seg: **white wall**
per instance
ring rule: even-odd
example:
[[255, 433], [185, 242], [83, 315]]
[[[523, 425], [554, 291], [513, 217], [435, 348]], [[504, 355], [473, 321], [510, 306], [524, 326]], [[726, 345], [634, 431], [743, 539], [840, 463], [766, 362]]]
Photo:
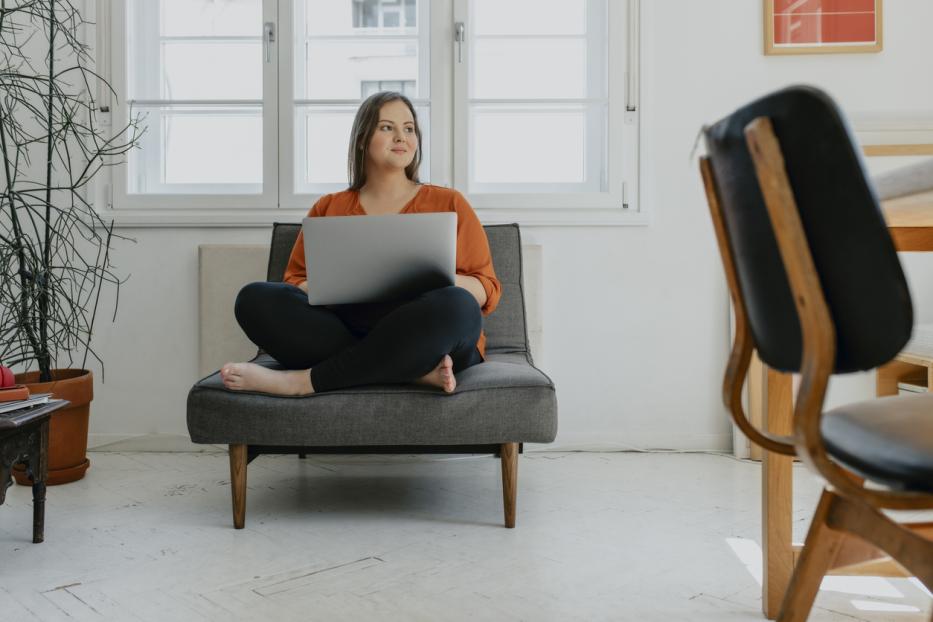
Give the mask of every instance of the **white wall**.
[[[560, 430], [554, 447], [641, 447], [729, 449], [732, 434], [718, 395], [729, 343], [727, 293], [692, 148], [698, 130], [752, 98], [789, 83], [812, 83], [829, 91], [848, 112], [933, 111], [933, 43], [927, 28], [933, 21], [933, 4], [922, 0], [901, 0], [885, 3], [885, 49], [881, 54], [769, 57], [762, 56], [761, 2], [754, 0], [642, 0], [642, 205], [652, 213], [648, 227], [600, 228], [533, 227], [522, 231], [527, 242], [543, 245], [545, 351], [536, 358], [558, 387]], [[105, 303], [94, 343], [107, 364], [106, 383], [97, 383], [91, 423], [92, 443], [135, 435], [186, 435], [185, 398], [197, 375], [197, 248], [199, 244], [264, 243], [268, 229], [183, 229], [124, 229], [138, 244], [120, 243], [113, 256], [119, 269], [132, 275], [122, 290], [118, 318], [110, 325]], [[933, 286], [926, 292], [918, 281], [933, 272], [933, 258], [909, 257], [908, 264], [921, 319], [933, 311]], [[870, 380], [862, 376], [834, 386], [834, 400], [871, 394]]]
[[[933, 43], [925, 27], [933, 17], [933, 4], [919, 0], [901, 0], [884, 4], [884, 51], [878, 54], [764, 56], [761, 52], [761, 3], [732, 0], [710, 0], [699, 4], [666, 0], [662, 2], [643, 2], [646, 20], [643, 36], [646, 60], [644, 70], [645, 114], [652, 118], [646, 123], [645, 148], [646, 183], [652, 194], [648, 200], [660, 219], [679, 221], [690, 216], [688, 225], [699, 238], [713, 238], [693, 161], [685, 165], [688, 146], [702, 122], [713, 122], [744, 102], [773, 89], [796, 83], [810, 83], [828, 91], [851, 117], [931, 117], [933, 105]], [[933, 254], [901, 254], [910, 283], [918, 321], [933, 322]], [[873, 374], [856, 374], [832, 379], [828, 400], [829, 406], [874, 396]], [[721, 300], [725, 287], [718, 262], [715, 301]], [[875, 171], [890, 165], [873, 158], [868, 165]], [[699, 245], [684, 249], [684, 257], [701, 252]], [[676, 8], [680, 15], [674, 20], [661, 21]], [[698, 298], [696, 305], [709, 305]]]

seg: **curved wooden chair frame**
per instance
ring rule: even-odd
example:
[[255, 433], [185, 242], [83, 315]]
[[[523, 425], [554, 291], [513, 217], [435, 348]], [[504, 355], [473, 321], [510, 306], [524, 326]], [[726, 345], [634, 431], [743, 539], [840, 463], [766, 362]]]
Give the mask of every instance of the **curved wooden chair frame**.
[[802, 331], [801, 385], [794, 407], [794, 429], [791, 435], [776, 435], [757, 429], [748, 419], [741, 403], [741, 393], [755, 345], [748, 326], [746, 307], [737, 274], [712, 168], [707, 157], [700, 158], [701, 173], [734, 308], [736, 321], [735, 339], [726, 371], [723, 388], [724, 401], [737, 425], [750, 440], [768, 451], [800, 458], [825, 480], [825, 486], [778, 618], [787, 621], [806, 620], [824, 574], [840, 553], [845, 534], [853, 534], [891, 556], [929, 588], [933, 590], [933, 523], [899, 523], [882, 514], [881, 509], [914, 510], [933, 508], [933, 495], [929, 494], [865, 488], [862, 478], [834, 462], [828, 455], [820, 431], [823, 404], [828, 383], [834, 369], [836, 332], [826, 303], [785, 168], [782, 152], [769, 118], [760, 116], [745, 127], [745, 135], [794, 299]]

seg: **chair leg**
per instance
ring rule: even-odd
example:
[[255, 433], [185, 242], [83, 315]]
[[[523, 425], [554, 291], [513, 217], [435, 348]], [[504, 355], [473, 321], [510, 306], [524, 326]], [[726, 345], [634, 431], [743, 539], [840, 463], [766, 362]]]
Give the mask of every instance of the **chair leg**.
[[824, 489], [811, 523], [809, 531], [794, 572], [785, 594], [778, 619], [779, 622], [806, 622], [823, 578], [833, 561], [844, 539], [844, 533], [830, 528], [825, 524], [837, 498], [835, 494]]
[[504, 510], [505, 524], [506, 528], [514, 528], [515, 523], [517, 488], [518, 443], [503, 443], [501, 446], [501, 462], [503, 489]]
[[230, 444], [229, 451], [234, 528], [241, 529], [245, 526], [246, 495], [247, 451], [247, 444]]

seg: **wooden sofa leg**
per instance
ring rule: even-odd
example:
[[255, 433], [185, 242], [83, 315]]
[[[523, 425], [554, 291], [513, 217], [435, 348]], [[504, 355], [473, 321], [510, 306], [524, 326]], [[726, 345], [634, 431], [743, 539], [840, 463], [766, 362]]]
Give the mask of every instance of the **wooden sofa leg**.
[[518, 443], [503, 443], [501, 446], [501, 462], [503, 490], [505, 525], [508, 528], [514, 528], [515, 524], [517, 488]]
[[229, 451], [233, 513], [233, 520], [235, 529], [243, 529], [245, 524], [247, 457], [247, 444], [230, 444]]

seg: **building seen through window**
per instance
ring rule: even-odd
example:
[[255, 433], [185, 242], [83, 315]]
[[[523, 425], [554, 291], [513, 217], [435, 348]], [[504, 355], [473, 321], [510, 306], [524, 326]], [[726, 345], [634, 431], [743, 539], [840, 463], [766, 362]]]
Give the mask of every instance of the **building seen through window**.
[[416, 27], [416, 0], [353, 0], [353, 28], [407, 28]]

